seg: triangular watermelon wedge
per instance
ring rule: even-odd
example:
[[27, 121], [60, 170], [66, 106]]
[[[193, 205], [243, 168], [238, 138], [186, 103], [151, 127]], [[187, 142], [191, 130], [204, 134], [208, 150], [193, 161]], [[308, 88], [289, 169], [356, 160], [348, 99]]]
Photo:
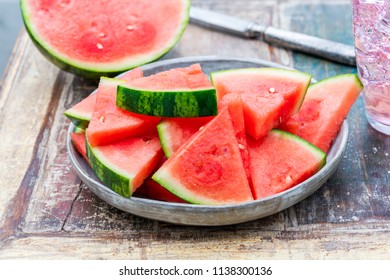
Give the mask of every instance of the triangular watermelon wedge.
[[343, 122], [352, 106], [358, 97], [363, 88], [362, 84], [356, 74], [345, 74], [328, 78], [312, 85], [309, 88], [300, 111], [294, 115], [281, 125], [280, 128], [299, 136], [318, 147], [325, 152], [328, 152], [334, 139], [335, 139]]
[[250, 165], [248, 147], [247, 148], [246, 132], [244, 116], [244, 106], [242, 98], [242, 95], [233, 93], [224, 95], [219, 102], [219, 110], [221, 110], [225, 107], [227, 107], [230, 115], [238, 144], [246, 173], [248, 178], [249, 184], [251, 184], [250, 173]]
[[87, 151], [87, 155], [92, 168], [98, 178], [108, 187], [117, 193], [125, 197], [130, 197], [142, 184], [145, 179], [153, 172], [160, 161], [163, 155], [160, 143], [157, 135], [149, 135], [151, 136], [133, 137], [107, 145], [94, 147], [90, 145], [88, 137], [86, 139]]
[[259, 140], [255, 140], [249, 137], [248, 142], [250, 157], [250, 162], [253, 191], [255, 200], [282, 192], [302, 182], [314, 174], [324, 166], [326, 161], [326, 154], [316, 147], [302, 139], [292, 134], [280, 130], [274, 129], [266, 136]]
[[247, 132], [256, 139], [263, 137], [273, 128], [277, 126], [299, 110], [311, 80], [311, 75], [300, 71], [272, 68], [244, 68], [215, 72], [211, 74], [212, 83], [216, 87], [218, 100], [228, 93], [235, 93], [243, 95], [245, 122]]
[[198, 132], [183, 146], [162, 165], [152, 177], [156, 181], [171, 192], [182, 199], [191, 203], [209, 205], [234, 204], [253, 200], [251, 189], [248, 182], [233, 126], [228, 110], [226, 108]]
[[122, 140], [126, 138], [156, 131], [156, 127], [161, 118], [141, 115], [132, 113], [121, 109], [116, 106], [116, 90], [118, 85], [125, 82], [122, 80], [102, 77], [100, 81], [97, 94], [97, 98], [92, 117], [87, 130], [87, 136], [91, 145], [96, 146], [107, 144]]
[[[64, 112], [65, 116], [77, 127], [85, 129], [88, 125], [92, 116], [96, 101], [97, 96], [96, 94], [92, 94], [87, 97]], [[142, 68], [139, 67], [127, 72], [120, 76], [120, 79], [124, 81], [131, 81], [135, 79], [143, 77], [143, 73]]]

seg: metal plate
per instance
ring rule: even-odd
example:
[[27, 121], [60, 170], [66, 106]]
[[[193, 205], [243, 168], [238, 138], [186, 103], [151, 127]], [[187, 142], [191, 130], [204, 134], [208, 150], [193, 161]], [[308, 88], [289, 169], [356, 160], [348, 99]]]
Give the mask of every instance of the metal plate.
[[[297, 203], [310, 195], [320, 188], [331, 175], [335, 172], [345, 150], [348, 137], [348, 125], [345, 120], [338, 135], [328, 155], [326, 165], [317, 173], [307, 180], [284, 192], [262, 199], [240, 204], [223, 206], [207, 206], [164, 202], [137, 197], [125, 198], [117, 194], [100, 182], [84, 159], [77, 151], [71, 142], [70, 134], [75, 127], [71, 124], [68, 131], [67, 140], [67, 147], [71, 162], [83, 182], [89, 187], [92, 192], [112, 206], [135, 215], [166, 222], [185, 225], [213, 226], [234, 224], [257, 219], [279, 212]], [[238, 59], [215, 57], [187, 57], [156, 62], [142, 67], [145, 76], [177, 67], [186, 67], [195, 63], [200, 63], [205, 73], [208, 74], [215, 71], [238, 68], [259, 67], [270, 67], [287, 68], [277, 64], [255, 59]]]

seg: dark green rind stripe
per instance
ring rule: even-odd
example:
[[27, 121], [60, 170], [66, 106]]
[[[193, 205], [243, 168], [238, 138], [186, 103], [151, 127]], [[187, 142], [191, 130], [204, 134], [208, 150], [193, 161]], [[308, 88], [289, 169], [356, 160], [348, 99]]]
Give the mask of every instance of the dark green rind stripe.
[[192, 90], [175, 90], [166, 91], [160, 90], [156, 91], [133, 88], [128, 85], [120, 85], [118, 86], [116, 103], [118, 107], [135, 113], [153, 116], [168, 117], [189, 117], [214, 116], [218, 114], [217, 100], [215, 88], [208, 88]]
[[125, 197], [129, 198], [132, 194], [130, 190], [130, 179], [119, 174], [105, 165], [94, 153], [94, 148], [89, 145], [88, 139], [86, 139], [87, 155], [90, 162], [92, 168], [95, 174], [106, 186], [110, 188], [115, 192]]
[[318, 170], [320, 170], [326, 164], [327, 154], [322, 151], [321, 149], [307, 141], [300, 137], [291, 133], [281, 130], [277, 129], [273, 129], [270, 133], [278, 134], [281, 137], [287, 138], [294, 142], [299, 143], [300, 146], [304, 147], [308, 150], [313, 154], [314, 154], [319, 158], [321, 159]]

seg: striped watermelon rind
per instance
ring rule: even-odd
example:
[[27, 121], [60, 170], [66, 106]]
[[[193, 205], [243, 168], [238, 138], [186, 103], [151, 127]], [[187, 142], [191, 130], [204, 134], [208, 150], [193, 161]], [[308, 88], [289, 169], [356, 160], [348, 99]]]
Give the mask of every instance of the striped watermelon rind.
[[135, 113], [153, 116], [166, 117], [190, 117], [213, 116], [218, 114], [217, 100], [215, 88], [213, 87], [190, 89], [158, 90], [152, 90], [141, 88], [137, 88], [127, 84], [123, 84], [118, 86], [116, 103], [118, 107]]

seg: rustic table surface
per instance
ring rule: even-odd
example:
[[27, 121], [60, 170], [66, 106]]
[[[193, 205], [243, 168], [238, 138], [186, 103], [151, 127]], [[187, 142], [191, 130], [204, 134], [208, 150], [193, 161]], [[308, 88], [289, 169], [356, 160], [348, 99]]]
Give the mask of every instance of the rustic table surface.
[[[95, 196], [80, 180], [70, 163], [65, 144], [69, 121], [63, 116], [65, 110], [89, 94], [97, 86], [97, 82], [83, 79], [61, 71], [51, 64], [37, 51], [26, 33], [22, 29], [0, 85], [0, 182], [0, 259], [20, 258], [37, 259], [267, 259], [390, 259], [390, 138], [373, 130], [366, 121], [361, 98], [356, 102], [349, 115], [350, 134], [347, 149], [337, 171], [316, 193], [287, 210], [259, 220], [229, 226], [211, 227], [195, 227], [174, 225], [138, 217], [113, 208]], [[242, 1], [193, 0], [193, 5], [284, 28], [352, 44], [350, 1], [240, 0]], [[312, 73], [317, 80], [340, 73], [355, 72], [353, 68], [271, 46], [259, 41], [251, 41], [215, 32], [190, 24], [181, 41], [165, 58], [199, 55], [218, 55], [266, 59]]]

